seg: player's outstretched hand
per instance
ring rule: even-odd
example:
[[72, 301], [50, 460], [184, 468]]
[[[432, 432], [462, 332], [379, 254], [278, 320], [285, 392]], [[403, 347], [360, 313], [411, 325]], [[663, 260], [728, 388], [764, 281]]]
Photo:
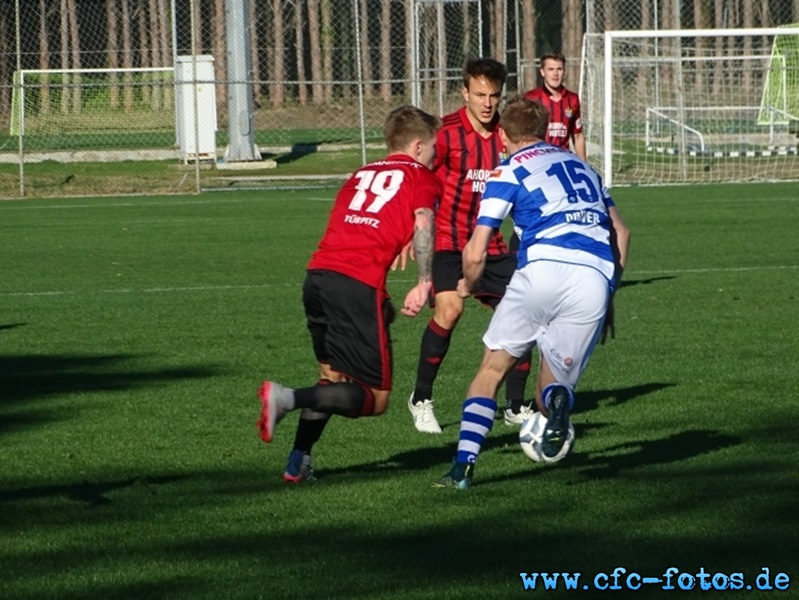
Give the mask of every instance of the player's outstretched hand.
[[415, 255], [413, 247], [413, 242], [411, 241], [405, 246], [395, 258], [391, 266], [391, 270], [395, 271], [398, 267], [404, 271], [407, 265], [408, 259], [415, 260]]
[[406, 296], [403, 306], [400, 311], [404, 316], [413, 317], [417, 315], [427, 303], [431, 287], [431, 283], [418, 283], [415, 287], [410, 290]]
[[615, 313], [613, 299], [611, 298], [608, 305], [602, 332], [600, 339], [600, 344], [604, 345], [608, 338], [608, 334], [610, 334], [610, 339], [615, 339]]

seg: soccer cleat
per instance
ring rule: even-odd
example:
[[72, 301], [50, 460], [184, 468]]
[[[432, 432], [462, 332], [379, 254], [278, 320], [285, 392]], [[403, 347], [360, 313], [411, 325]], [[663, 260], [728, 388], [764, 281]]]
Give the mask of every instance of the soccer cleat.
[[275, 382], [265, 381], [262, 385], [259, 391], [259, 396], [262, 405], [261, 414], [257, 424], [260, 436], [263, 441], [267, 443], [271, 442], [275, 427], [286, 413], [284, 399], [289, 390]]
[[450, 471], [434, 483], [434, 487], [441, 488], [453, 488], [461, 490], [468, 490], [471, 486], [471, 481], [474, 469], [474, 464], [470, 463], [465, 463], [453, 461]]
[[413, 404], [413, 392], [408, 401], [408, 408], [413, 418], [414, 424], [417, 430], [424, 433], [441, 434], [442, 430], [433, 412], [433, 401], [428, 398], [417, 404]]
[[509, 426], [520, 426], [532, 415], [533, 411], [529, 405], [522, 405], [518, 413], [513, 412], [512, 409], [505, 409], [503, 412], [504, 423]]
[[296, 449], [290, 453], [285, 471], [283, 475], [284, 482], [297, 484], [305, 481], [316, 481], [311, 466], [311, 456], [303, 451]]
[[569, 392], [564, 386], [558, 385], [551, 392], [548, 410], [548, 417], [541, 440], [541, 452], [545, 458], [554, 458], [560, 452], [568, 438], [570, 424], [569, 420], [570, 398]]

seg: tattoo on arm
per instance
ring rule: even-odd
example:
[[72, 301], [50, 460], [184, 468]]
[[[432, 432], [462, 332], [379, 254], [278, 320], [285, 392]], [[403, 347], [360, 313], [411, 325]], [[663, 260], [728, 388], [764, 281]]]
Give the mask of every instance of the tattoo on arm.
[[427, 208], [416, 210], [416, 218], [414, 231], [413, 244], [419, 275], [419, 281], [432, 281], [432, 261], [434, 249], [434, 214], [432, 210]]

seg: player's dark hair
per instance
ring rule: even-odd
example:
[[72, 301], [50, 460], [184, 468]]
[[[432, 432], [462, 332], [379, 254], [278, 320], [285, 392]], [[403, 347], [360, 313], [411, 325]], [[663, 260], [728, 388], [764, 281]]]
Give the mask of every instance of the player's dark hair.
[[471, 59], [466, 62], [463, 72], [464, 87], [468, 90], [470, 80], [474, 78], [484, 77], [489, 81], [498, 84], [501, 88], [505, 84], [507, 76], [507, 69], [504, 64], [494, 59], [485, 57]]
[[538, 140], [544, 140], [546, 135], [549, 115], [545, 107], [540, 103], [518, 95], [511, 99], [506, 105], [500, 116], [500, 125], [512, 143], [531, 142]]
[[563, 54], [555, 52], [550, 52], [542, 55], [539, 59], [539, 67], [543, 68], [546, 60], [554, 60], [560, 62], [565, 68], [566, 60]]
[[427, 140], [436, 136], [437, 131], [441, 126], [441, 120], [436, 116], [427, 113], [412, 105], [403, 105], [391, 111], [386, 119], [383, 130], [386, 147], [392, 152], [405, 150], [410, 143], [418, 139]]

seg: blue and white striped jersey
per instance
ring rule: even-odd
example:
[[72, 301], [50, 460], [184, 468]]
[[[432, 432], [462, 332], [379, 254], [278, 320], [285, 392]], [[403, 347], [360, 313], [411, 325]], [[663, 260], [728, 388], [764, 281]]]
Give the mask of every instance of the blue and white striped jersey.
[[608, 210], [614, 204], [599, 176], [590, 166], [574, 154], [546, 143], [542, 142], [524, 148], [503, 161], [486, 182], [476, 224], [498, 228], [506, 216], [510, 215], [520, 239], [518, 255], [518, 269], [532, 261], [545, 260], [583, 265], [595, 268], [607, 278], [612, 291], [614, 284], [614, 259], [610, 244], [610, 222]]

